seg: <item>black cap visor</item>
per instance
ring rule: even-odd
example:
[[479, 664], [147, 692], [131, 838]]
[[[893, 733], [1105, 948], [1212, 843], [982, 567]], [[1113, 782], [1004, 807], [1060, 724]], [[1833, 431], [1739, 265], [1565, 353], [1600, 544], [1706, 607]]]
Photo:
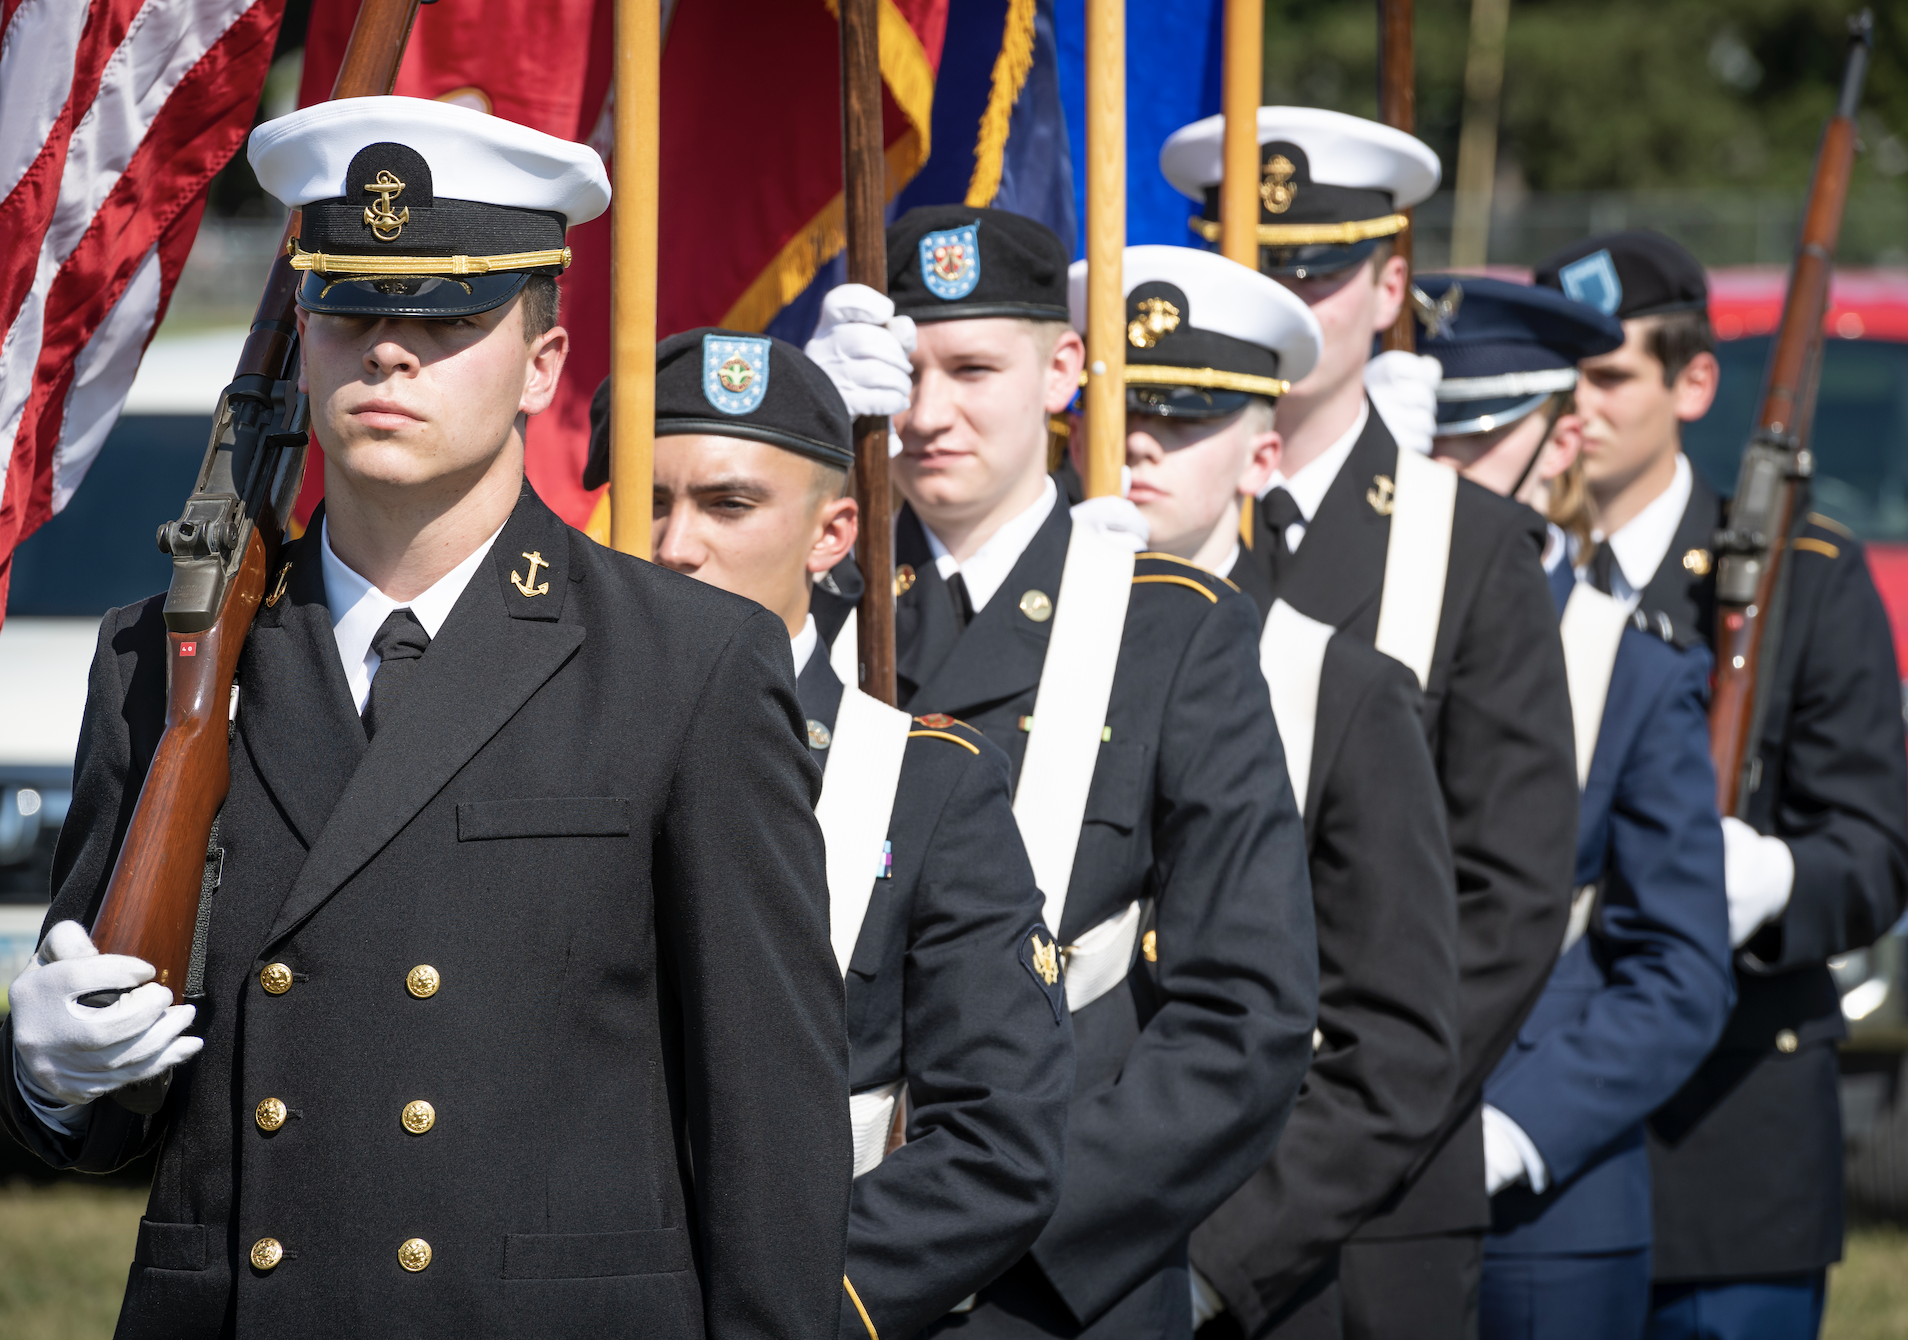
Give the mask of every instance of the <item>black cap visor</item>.
[[516, 296], [526, 284], [531, 272], [515, 271], [457, 276], [327, 276], [314, 271], [306, 273], [298, 294], [297, 305], [312, 313], [357, 317], [454, 318], [475, 315], [500, 307]]
[[1479, 400], [1439, 401], [1437, 407], [1437, 425], [1435, 436], [1442, 437], [1466, 436], [1491, 432], [1519, 421], [1546, 404], [1560, 392], [1546, 391], [1534, 395], [1506, 397]]
[[1371, 238], [1351, 244], [1319, 244], [1284, 247], [1261, 246], [1259, 254], [1259, 270], [1270, 277], [1312, 278], [1335, 274], [1361, 264], [1372, 255], [1381, 239]]
[[1271, 400], [1244, 392], [1194, 387], [1138, 385], [1129, 384], [1126, 391], [1126, 408], [1129, 415], [1142, 415], [1178, 420], [1209, 420], [1225, 418], [1238, 412], [1255, 399]]

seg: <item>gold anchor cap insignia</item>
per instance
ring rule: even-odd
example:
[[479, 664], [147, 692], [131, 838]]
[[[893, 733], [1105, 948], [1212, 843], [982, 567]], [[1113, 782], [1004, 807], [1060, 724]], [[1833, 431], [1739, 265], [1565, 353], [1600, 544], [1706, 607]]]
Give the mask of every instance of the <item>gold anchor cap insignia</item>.
[[1058, 952], [1054, 943], [1050, 941], [1043, 942], [1038, 932], [1034, 932], [1031, 939], [1032, 957], [1035, 970], [1045, 985], [1050, 986], [1057, 984], [1060, 972]]
[[1282, 154], [1276, 154], [1264, 165], [1260, 187], [1260, 194], [1267, 211], [1274, 214], [1282, 214], [1288, 211], [1295, 199], [1298, 187], [1290, 181], [1296, 170], [1294, 164]]
[[1137, 316], [1127, 326], [1127, 337], [1130, 344], [1137, 348], [1151, 348], [1157, 345], [1163, 336], [1176, 330], [1180, 324], [1181, 314], [1178, 308], [1165, 298], [1153, 297], [1141, 300], [1136, 305]]
[[529, 574], [527, 578], [519, 576], [514, 568], [510, 575], [511, 581], [523, 596], [527, 598], [549, 593], [549, 582], [536, 584], [537, 568], [550, 566], [538, 551], [526, 551], [520, 555], [529, 562]]
[[1394, 511], [1395, 487], [1393, 479], [1386, 475], [1375, 475], [1373, 481], [1373, 486], [1367, 490], [1366, 501], [1378, 515], [1389, 516]]
[[396, 212], [392, 206], [393, 199], [406, 189], [405, 184], [390, 170], [380, 170], [374, 182], [366, 185], [361, 189], [378, 197], [374, 205], [365, 207], [363, 219], [379, 241], [388, 242], [396, 240], [405, 224], [409, 222], [408, 206]]

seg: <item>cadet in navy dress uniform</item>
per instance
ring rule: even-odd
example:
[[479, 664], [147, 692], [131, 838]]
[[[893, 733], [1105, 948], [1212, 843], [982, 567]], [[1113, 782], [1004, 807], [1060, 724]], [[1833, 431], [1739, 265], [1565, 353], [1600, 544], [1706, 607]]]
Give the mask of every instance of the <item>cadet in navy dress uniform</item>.
[[[854, 457], [849, 411], [822, 371], [790, 344], [740, 332], [700, 329], [668, 338], [658, 347], [655, 556], [657, 563], [758, 601], [781, 617], [790, 635], [810, 753], [826, 774], [820, 812], [829, 852], [835, 950], [846, 980], [856, 1162], [846, 1273], [852, 1296], [840, 1319], [844, 1340], [905, 1340], [1007, 1268], [1032, 1242], [1060, 1196], [1066, 1115], [1073, 1079], [1072, 1031], [1060, 960], [1013, 816], [1006, 758], [979, 730], [943, 715], [913, 719], [841, 683], [810, 607], [810, 582], [852, 552], [858, 524], [856, 501], [841, 495]], [[589, 482], [608, 478], [608, 380], [595, 397]]]
[[[1583, 793], [1573, 911], [1564, 953], [1516, 1043], [1485, 1083], [1485, 1140], [1495, 1228], [1486, 1245], [1481, 1334], [1489, 1340], [1641, 1338], [1649, 1312], [1650, 1198], [1644, 1119], [1697, 1068], [1720, 1033], [1733, 999], [1721, 836], [1707, 731], [1709, 655], [1698, 640], [1664, 641], [1659, 628], [1574, 576], [1568, 537], [1553, 524], [1547, 555], [1569, 664]], [[1443, 363], [1435, 454], [1478, 482], [1554, 516], [1578, 500], [1580, 421], [1568, 409], [1579, 360], [1615, 350], [1624, 337], [1617, 320], [1549, 290], [1481, 278], [1422, 277], [1418, 285], [1452, 317], [1420, 347]]]
[[101, 1172], [160, 1148], [117, 1334], [125, 1340], [272, 1334], [601, 1336], [641, 1324], [653, 1336], [837, 1335], [851, 1178], [842, 982], [830, 948], [823, 845], [785, 628], [755, 604], [594, 544], [559, 520], [522, 481], [522, 421], [553, 398], [568, 341], [554, 320], [565, 227], [603, 212], [609, 184], [594, 152], [463, 108], [404, 98], [366, 98], [313, 106], [254, 131], [250, 159], [268, 190], [303, 213], [299, 327], [330, 502], [283, 557], [242, 653], [217, 886], [193, 1028], [204, 1049], [177, 1070], [156, 1116], [94, 1098], [150, 1069], [67, 1083], [89, 1046], [153, 1053], [152, 1038], [104, 1035], [168, 997], [154, 984], [87, 1019], [75, 996], [149, 979], [151, 967], [92, 950], [80, 927], [95, 914], [166, 714], [166, 637], [159, 596], [108, 614], [100, 636], [43, 949], [14, 992], [0, 1112], [12, 1132], [54, 1165]]
[[[1540, 993], [1565, 929], [1577, 811], [1569, 707], [1556, 618], [1539, 561], [1545, 531], [1539, 518], [1401, 448], [1367, 397], [1362, 380], [1374, 335], [1390, 326], [1407, 294], [1407, 275], [1389, 240], [1404, 225], [1399, 209], [1429, 195], [1438, 178], [1435, 154], [1407, 134], [1358, 118], [1314, 108], [1259, 108], [1261, 163], [1260, 267], [1308, 302], [1326, 333], [1321, 362], [1278, 405], [1283, 457], [1274, 485], [1255, 506], [1250, 564], [1260, 567], [1268, 592], [1301, 614], [1356, 636], [1411, 666], [1424, 690], [1423, 721], [1445, 801], [1459, 905], [1461, 1067], [1439, 1147], [1415, 1172], [1411, 1186], [1364, 1226], [1341, 1253], [1339, 1285], [1348, 1333], [1432, 1337], [1474, 1332], [1482, 1245], [1491, 1210], [1483, 1189], [1481, 1087]], [[1222, 117], [1176, 131], [1161, 152], [1162, 171], [1189, 198], [1207, 199], [1220, 180]]]
[[[1443, 804], [1420, 719], [1421, 693], [1410, 670], [1361, 641], [1275, 604], [1258, 568], [1239, 561], [1240, 498], [1255, 496], [1278, 461], [1273, 398], [1283, 387], [1263, 382], [1267, 355], [1293, 320], [1312, 326], [1309, 310], [1276, 282], [1204, 250], [1146, 245], [1126, 250], [1124, 284], [1129, 309], [1127, 451], [1131, 489], [1156, 548], [1232, 576], [1259, 607], [1261, 657], [1294, 789], [1304, 814], [1320, 963], [1319, 1025], [1306, 1083], [1271, 1158], [1194, 1234], [1195, 1316], [1224, 1310], [1207, 1334], [1337, 1335], [1341, 1329], [1335, 1264], [1341, 1244], [1388, 1200], [1442, 1130], [1458, 1068], [1457, 910]], [[1212, 369], [1209, 387], [1146, 383], [1153, 367]], [[1074, 266], [1075, 319], [1084, 315], [1084, 266]]]
[[[1107, 531], [1144, 526], [1124, 499], [1097, 499], [1074, 516], [1046, 473], [1046, 423], [1077, 391], [1084, 346], [1068, 326], [1066, 250], [1043, 225], [1005, 212], [945, 207], [912, 211], [890, 228], [888, 286], [897, 309], [918, 324], [912, 408], [897, 422], [904, 448], [895, 472], [909, 503], [898, 519], [895, 581], [900, 695], [908, 711], [967, 720], [1007, 753], [1015, 780], [1015, 815], [1065, 955], [1078, 1058], [1060, 1206], [1027, 1255], [940, 1328], [968, 1336], [1187, 1336], [1191, 1329], [1186, 1234], [1268, 1156], [1305, 1071], [1315, 1019], [1316, 953], [1300, 826], [1257, 658], [1255, 610], [1223, 581], [1182, 561], [1114, 546]], [[1316, 344], [1297, 321], [1276, 352], [1263, 352], [1266, 378], [1309, 365]]]
[[[1889, 627], [1858, 542], [1834, 520], [1810, 512], [1792, 542], [1790, 602], [1759, 749], [1763, 775], [1742, 816], [1723, 818], [1738, 1002], [1713, 1056], [1651, 1121], [1657, 1300], [1652, 1336], [1813, 1335], [1819, 1322], [1826, 1266], [1841, 1258], [1843, 1159], [1835, 1045], [1846, 1029], [1827, 959], [1871, 943], [1900, 916], [1908, 890], [1908, 800], [1899, 679]], [[1585, 364], [1577, 399], [1586, 421], [1589, 491], [1610, 532], [1589, 565], [1591, 578], [1652, 621], [1713, 641], [1713, 538], [1726, 510], [1679, 450], [1679, 422], [1701, 417], [1716, 387], [1705, 278], [1695, 258], [1661, 234], [1630, 232], [1590, 238], [1543, 261], [1535, 278], [1622, 319], [1624, 347]]]

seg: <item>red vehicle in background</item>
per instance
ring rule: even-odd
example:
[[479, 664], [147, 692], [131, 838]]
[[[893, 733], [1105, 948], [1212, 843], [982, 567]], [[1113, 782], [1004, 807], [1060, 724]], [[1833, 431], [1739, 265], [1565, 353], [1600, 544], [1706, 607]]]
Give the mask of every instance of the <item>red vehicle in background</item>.
[[[1811, 443], [1816, 463], [1810, 507], [1850, 530], [1865, 546], [1867, 560], [1892, 625], [1898, 664], [1908, 668], [1908, 272], [1851, 270], [1836, 273], [1825, 323], [1827, 339]], [[1849, 1143], [1848, 1184], [1852, 1201], [1872, 1214], [1908, 1221], [1908, 968], [1900, 924], [1873, 947], [1832, 962], [1852, 1036], [1842, 1052], [1844, 1123]], [[1787, 271], [1774, 267], [1712, 270], [1710, 312], [1722, 374], [1718, 399], [1705, 419], [1684, 427], [1683, 448], [1710, 484], [1725, 496], [1734, 491], [1740, 455], [1748, 439], [1787, 284]], [[1908, 713], [1908, 681], [1904, 680], [1904, 711]]]

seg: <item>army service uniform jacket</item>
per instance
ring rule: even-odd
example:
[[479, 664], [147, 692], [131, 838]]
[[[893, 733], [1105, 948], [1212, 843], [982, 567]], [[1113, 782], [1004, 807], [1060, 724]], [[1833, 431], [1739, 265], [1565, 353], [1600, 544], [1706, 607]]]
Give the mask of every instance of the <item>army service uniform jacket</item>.
[[[1333, 1285], [1336, 1248], [1386, 1204], [1445, 1129], [1459, 1067], [1458, 928], [1455, 881], [1436, 771], [1422, 732], [1420, 690], [1411, 670], [1349, 634], [1338, 633], [1327, 644], [1322, 668], [1304, 816], [1319, 947], [1319, 1044], [1296, 1105], [1271, 1159], [1192, 1235], [1192, 1261], [1224, 1299], [1245, 1335], [1256, 1335]], [[1260, 567], [1235, 563], [1236, 581], [1266, 615], [1273, 599]]]
[[[1006, 757], [978, 731], [956, 720], [930, 717], [910, 731], [889, 827], [889, 873], [874, 880], [874, 890], [845, 974], [851, 1083], [857, 1094], [905, 1081], [906, 1142], [853, 1182], [846, 1275], [867, 1318], [851, 1303], [841, 1311], [842, 1340], [905, 1340], [1000, 1274], [1026, 1251], [1058, 1202], [1062, 1180], [1067, 1105], [1073, 1081], [1072, 1026], [1039, 891], [1013, 819]], [[813, 755], [825, 769], [843, 688], [822, 645], [815, 647], [797, 680]]]
[[[212, 1336], [605, 1336], [640, 1322], [645, 1335], [836, 1339], [851, 1175], [842, 985], [829, 939], [823, 844], [812, 812], [821, 777], [805, 750], [785, 628], [753, 603], [598, 546], [564, 525], [528, 488], [411, 676], [393, 714], [368, 744], [341, 668], [322, 582], [317, 523], [290, 547], [284, 593], [259, 612], [238, 664], [239, 697], [198, 1019], [205, 1050], [176, 1072], [161, 1112], [145, 1119], [102, 1099], [81, 1138], [63, 1139], [41, 1125], [18, 1096], [8, 1032], [4, 1116], [12, 1131], [56, 1166], [109, 1170], [158, 1143], [160, 1156], [119, 1323], [120, 1340], [211, 1340]], [[51, 920], [92, 921], [164, 720], [165, 637], [158, 596], [107, 616], [91, 676], [72, 807], [57, 851]]]
[[[1376, 1239], [1488, 1229], [1480, 1115], [1482, 1086], [1541, 992], [1566, 928], [1578, 809], [1573, 732], [1556, 611], [1540, 564], [1545, 524], [1532, 510], [1460, 479], [1441, 616], [1424, 696], [1423, 720], [1446, 807], [1459, 907], [1461, 1066], [1445, 1139], [1396, 1205], [1366, 1223], [1359, 1236]], [[1375, 408], [1316, 512], [1274, 593], [1302, 613], [1369, 642], [1375, 641], [1390, 531], [1384, 481], [1395, 480], [1399, 449]], [[1251, 561], [1267, 565], [1273, 540], [1259, 507]]]
[[[1316, 951], [1302, 833], [1257, 657], [1255, 610], [1220, 579], [1175, 559], [1138, 559], [1100, 748], [1058, 936], [1065, 945], [1141, 900], [1153, 900], [1153, 918], [1127, 981], [1074, 1014], [1077, 1074], [1067, 1133], [1066, 1180], [1058, 1209], [1026, 1258], [981, 1295], [979, 1306], [944, 1323], [968, 1337], [1023, 1335], [1155, 1337], [1190, 1332], [1186, 1236], [1269, 1156], [1309, 1061], [1316, 1006]], [[1058, 500], [998, 591], [964, 629], [911, 508], [901, 513], [895, 557], [915, 578], [897, 604], [897, 668], [902, 705], [915, 714], [944, 713], [974, 724], [1005, 751], [1018, 777], [1052, 626], [1073, 519]]]
[[[1793, 854], [1796, 875], [1788, 908], [1736, 955], [1736, 1005], [1714, 1054], [1650, 1123], [1655, 1213], [1654, 1275], [1664, 1281], [1721, 1280], [1809, 1272], [1841, 1259], [1843, 1156], [1836, 1047], [1846, 1028], [1828, 959], [1871, 944], [1898, 919], [1908, 896], [1908, 764], [1904, 760], [1901, 688], [1889, 625], [1858, 542], [1833, 521], [1810, 514], [1792, 544], [1786, 621], [1759, 746], [1763, 767], [1744, 818], [1756, 830], [1782, 838]], [[1699, 474], [1671, 547], [1642, 595], [1640, 611], [1713, 640], [1714, 583], [1709, 551], [1723, 508]]]

